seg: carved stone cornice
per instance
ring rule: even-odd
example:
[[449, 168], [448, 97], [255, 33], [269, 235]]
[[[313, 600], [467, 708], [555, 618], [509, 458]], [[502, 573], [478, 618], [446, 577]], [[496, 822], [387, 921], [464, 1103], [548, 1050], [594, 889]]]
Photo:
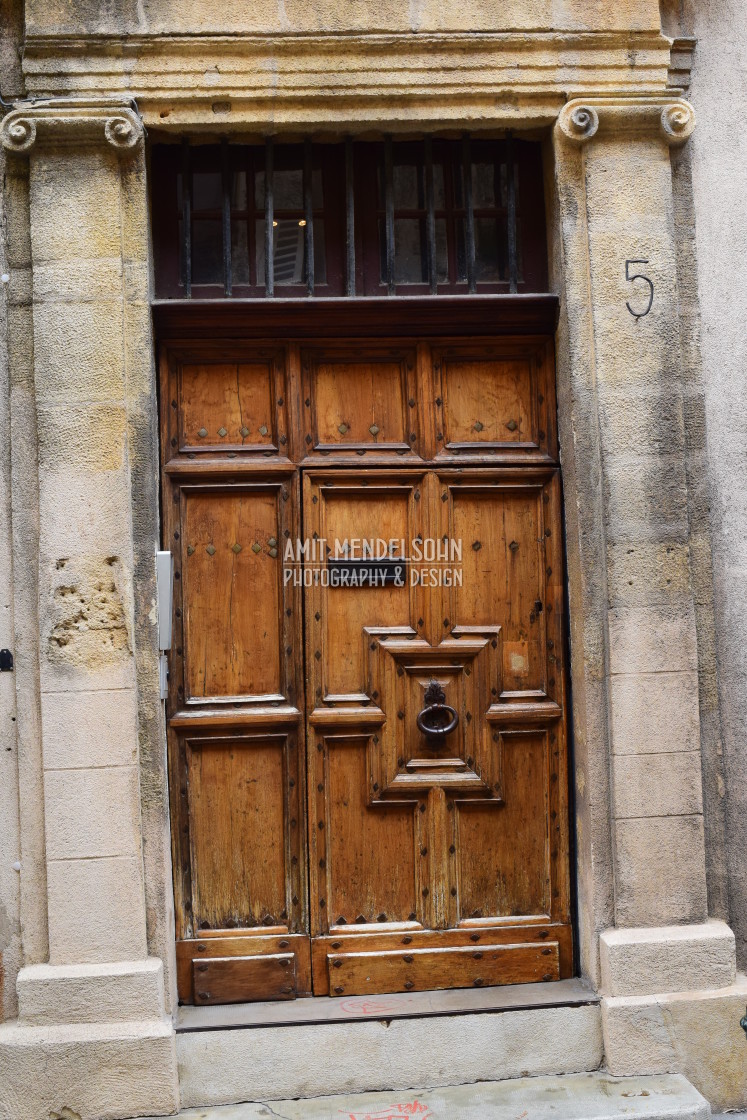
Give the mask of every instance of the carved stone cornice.
[[24, 155], [43, 144], [70, 146], [109, 144], [119, 155], [127, 155], [135, 151], [142, 142], [144, 135], [144, 127], [138, 114], [134, 111], [130, 102], [122, 100], [95, 100], [63, 98], [47, 101], [20, 103], [0, 122], [0, 142], [7, 151]]
[[[139, 34], [131, 27], [126, 35], [26, 35], [22, 70], [30, 97], [75, 96], [80, 90], [96, 91], [96, 97], [134, 97], [147, 128], [177, 134], [215, 130], [247, 135], [317, 130], [342, 134], [383, 129], [395, 132], [454, 127], [496, 128], [552, 125], [567, 96], [666, 94], [671, 42], [658, 29], [602, 31], [428, 29], [384, 32], [297, 33], [165, 34], [162, 27], [158, 34]], [[235, 16], [239, 26], [246, 21], [246, 5], [212, 5], [216, 23]], [[499, 25], [514, 5], [488, 4], [488, 17]], [[394, 24], [407, 23], [408, 5], [390, 6]], [[317, 4], [294, 6], [313, 17]], [[169, 5], [169, 13], [177, 20], [179, 5]], [[262, 20], [253, 4], [251, 24]], [[184, 6], [183, 23], [189, 24], [189, 5]], [[123, 19], [127, 7], [113, 6]], [[469, 12], [465, 9], [463, 23], [470, 24]], [[429, 0], [433, 13], [440, 6]]]
[[670, 146], [685, 144], [695, 128], [696, 120], [692, 105], [679, 96], [661, 98], [599, 97], [577, 98], [568, 102], [558, 116], [556, 128], [565, 139], [576, 145], [584, 144], [597, 135], [622, 136], [658, 136]]

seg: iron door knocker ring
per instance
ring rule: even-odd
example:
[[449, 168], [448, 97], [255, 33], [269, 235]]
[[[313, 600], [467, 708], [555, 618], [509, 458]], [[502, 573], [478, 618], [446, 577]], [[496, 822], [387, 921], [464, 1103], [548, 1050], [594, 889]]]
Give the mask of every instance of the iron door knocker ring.
[[425, 707], [417, 714], [417, 727], [426, 738], [431, 746], [435, 747], [443, 745], [445, 738], [457, 728], [459, 717], [455, 709], [446, 703], [445, 693], [437, 681], [431, 680], [425, 694]]

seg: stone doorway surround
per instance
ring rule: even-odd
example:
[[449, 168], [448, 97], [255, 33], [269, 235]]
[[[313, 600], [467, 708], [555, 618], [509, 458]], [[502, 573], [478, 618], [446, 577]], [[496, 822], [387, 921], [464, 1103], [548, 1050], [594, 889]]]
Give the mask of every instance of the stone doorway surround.
[[[346, 99], [321, 96], [342, 49], [330, 37], [314, 47], [287, 42], [271, 94], [265, 68], [253, 66], [268, 44], [250, 40], [237, 61], [235, 41], [134, 40], [118, 54], [112, 42], [79, 40], [68, 51], [37, 33], [27, 40], [26, 83], [42, 99], [17, 105], [0, 125], [0, 139], [9, 156], [11, 360], [18, 360], [13, 500], [38, 517], [38, 554], [33, 535], [14, 539], [14, 568], [34, 573], [21, 615], [38, 636], [19, 656], [17, 685], [36, 692], [41, 719], [19, 712], [22, 843], [21, 899], [25, 963], [18, 976], [18, 1020], [0, 1026], [0, 1118], [30, 1120], [68, 1108], [84, 1117], [170, 1113], [180, 1104], [174, 1027], [173, 937], [164, 730], [158, 687], [154, 553], [159, 541], [157, 430], [144, 127], [245, 133], [315, 129], [487, 127], [542, 130], [546, 137], [552, 284], [561, 296], [557, 367], [570, 606], [580, 960], [581, 976], [600, 994], [604, 1060], [611, 1074], [684, 1073], [711, 1102], [724, 1108], [747, 1104], [744, 1037], [738, 1023], [747, 997], [747, 980], [736, 974], [734, 937], [724, 921], [709, 919], [701, 769], [697, 608], [693, 588], [681, 363], [679, 269], [670, 151], [686, 142], [695, 124], [691, 106], [666, 85], [670, 47], [657, 28], [636, 33], [637, 64], [631, 65], [629, 28], [598, 36], [507, 33], [483, 36], [472, 56], [458, 35], [437, 36], [405, 58], [403, 43], [345, 44], [352, 86]], [[625, 279], [626, 260], [644, 260], [655, 289], [655, 312], [637, 320], [626, 307], [634, 292]], [[364, 88], [374, 50], [397, 61], [375, 90]], [[38, 479], [22, 469], [20, 438], [38, 452]], [[452, 83], [434, 82], [436, 46], [451, 67]], [[177, 58], [184, 85], [176, 92], [162, 76]], [[234, 58], [234, 97], [217, 61]], [[333, 1093], [356, 1072], [352, 1052]], [[289, 1044], [277, 1035], [276, 1062]]]

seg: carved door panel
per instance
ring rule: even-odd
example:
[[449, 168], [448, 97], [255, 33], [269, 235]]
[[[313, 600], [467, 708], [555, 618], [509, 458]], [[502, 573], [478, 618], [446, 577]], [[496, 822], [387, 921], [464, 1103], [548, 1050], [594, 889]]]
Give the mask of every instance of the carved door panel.
[[[318, 565], [305, 601], [309, 692], [309, 831], [314, 992], [347, 995], [557, 979], [571, 973], [567, 853], [566, 767], [562, 663], [562, 565], [558, 474], [555, 468], [367, 471], [308, 471], [304, 483], [305, 534], [332, 549], [353, 537], [415, 542], [449, 541], [450, 559], [433, 565], [406, 559], [402, 586], [329, 586]], [[428, 701], [448, 706], [449, 735], [428, 735]]]

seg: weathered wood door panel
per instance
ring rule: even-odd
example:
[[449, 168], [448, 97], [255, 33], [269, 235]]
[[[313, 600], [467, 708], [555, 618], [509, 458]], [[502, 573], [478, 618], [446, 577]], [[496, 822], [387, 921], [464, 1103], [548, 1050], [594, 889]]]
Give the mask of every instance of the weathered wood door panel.
[[289, 429], [285, 348], [205, 345], [164, 347], [161, 355], [164, 542], [175, 555], [174, 638], [169, 667], [169, 750], [179, 995], [184, 1002], [208, 1003], [263, 998], [286, 998], [311, 991], [307, 905], [301, 589], [283, 585], [280, 556], [283, 540], [299, 535], [300, 482], [286, 455]]
[[[190, 828], [190, 862], [193, 920], [198, 928], [218, 929], [259, 926], [270, 916], [287, 917], [285, 840], [283, 795], [289, 750], [287, 735], [257, 734], [187, 738], [187, 779]], [[245, 854], [253, 848], [261, 836], [262, 860], [248, 861]]]
[[284, 349], [255, 347], [245, 352], [236, 351], [231, 361], [220, 361], [220, 353], [201, 361], [188, 352], [182, 362], [172, 350], [172, 357], [177, 358], [175, 385], [179, 406], [174, 436], [182, 453], [235, 452], [264, 455], [268, 452], [277, 452], [286, 441], [287, 413], [281, 404], [286, 390]]
[[182, 573], [184, 620], [185, 702], [190, 703], [225, 702], [234, 698], [248, 702], [286, 702], [293, 689], [292, 668], [285, 653], [283, 600], [288, 596], [279, 579], [277, 559], [284, 523], [283, 483], [278, 481], [223, 488], [212, 486], [182, 488], [182, 522], [187, 554]]
[[554, 387], [547, 375], [552, 366], [552, 347], [549, 341], [528, 347], [525, 341], [512, 343], [506, 339], [497, 352], [495, 346], [482, 344], [436, 345], [430, 350], [439, 458], [455, 458], [461, 461], [527, 461], [557, 458]]
[[420, 380], [417, 371], [417, 348], [411, 344], [392, 346], [370, 343], [363, 348], [346, 345], [302, 347], [300, 355], [304, 401], [308, 401], [306, 456], [322, 459], [331, 453], [353, 457], [360, 451], [398, 460], [403, 456], [425, 457], [423, 411], [418, 406]]
[[[203, 1004], [323, 993], [346, 995], [551, 979], [572, 974], [568, 841], [566, 717], [563, 660], [563, 565], [551, 342], [541, 338], [431, 341], [417, 337], [393, 341], [174, 342], [161, 350], [164, 540], [175, 556], [174, 646], [171, 650], [168, 713], [179, 995], [183, 1001]], [[386, 540], [405, 578], [369, 586], [328, 586], [323, 574], [338, 562], [329, 550], [350, 538]], [[436, 740], [417, 724], [437, 689], [456, 716], [449, 738]], [[451, 553], [429, 560], [427, 542], [445, 542]], [[285, 552], [297, 540], [311, 543], [303, 557]]]

